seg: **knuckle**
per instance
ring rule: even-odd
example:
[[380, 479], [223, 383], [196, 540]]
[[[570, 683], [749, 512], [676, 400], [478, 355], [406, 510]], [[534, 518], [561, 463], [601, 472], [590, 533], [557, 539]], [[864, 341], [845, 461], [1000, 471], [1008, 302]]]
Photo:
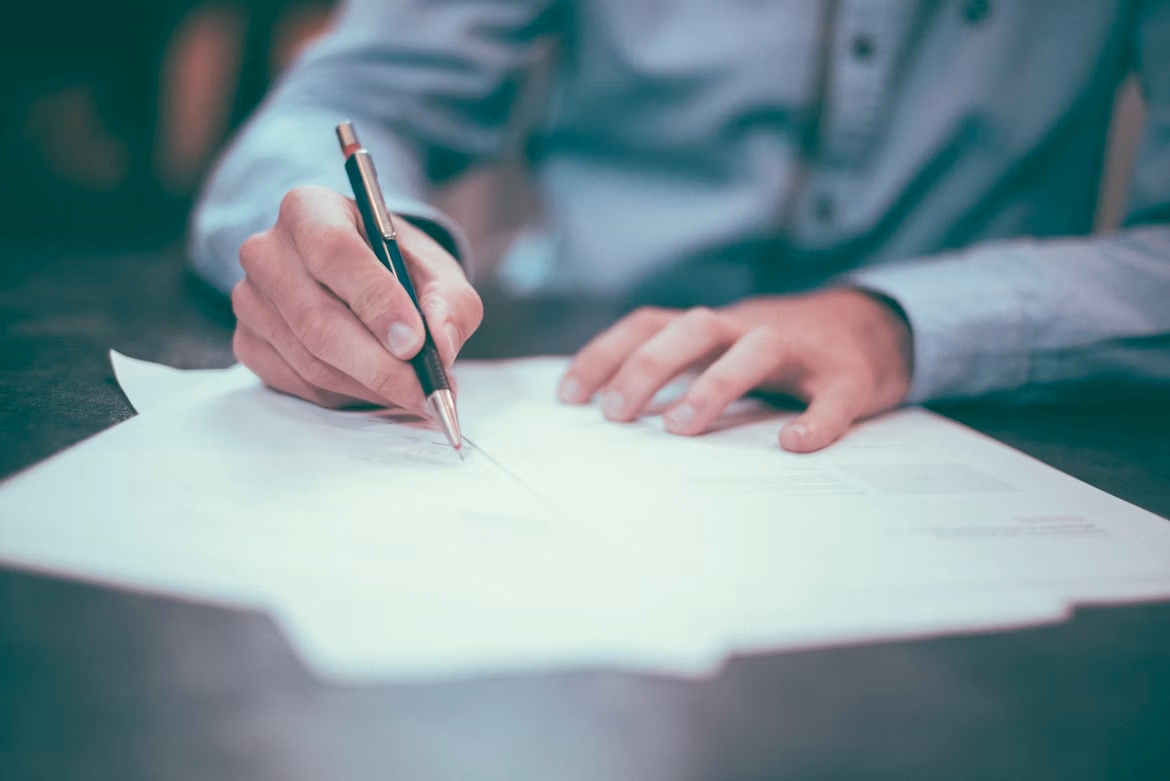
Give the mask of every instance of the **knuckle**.
[[293, 329], [294, 333], [307, 350], [317, 356], [328, 355], [336, 341], [336, 314], [329, 307], [317, 305], [310, 305], [299, 311], [294, 319]]
[[711, 399], [726, 399], [736, 395], [737, 387], [733, 377], [723, 371], [709, 371], [702, 384], [701, 393], [704, 397]]
[[375, 321], [390, 318], [402, 307], [405, 296], [401, 295], [396, 283], [386, 275], [384, 279], [375, 279], [366, 284], [358, 286], [351, 296], [352, 300], [346, 302], [354, 313], [367, 324], [374, 325]]
[[797, 376], [792, 384], [794, 393], [797, 397], [807, 401], [811, 399], [821, 392], [824, 386], [824, 382], [820, 376], [806, 371]]
[[343, 264], [355, 254], [354, 236], [350, 235], [345, 231], [331, 226], [317, 228], [307, 233], [304, 252], [306, 265], [312, 272], [316, 273], [331, 269]]
[[419, 305], [424, 312], [433, 313], [437, 316], [441, 316], [446, 315], [448, 308], [446, 304], [447, 298], [441, 295], [433, 289], [426, 289], [421, 291], [416, 290], [416, 293], [419, 297]]
[[653, 353], [644, 350], [640, 350], [632, 354], [627, 362], [627, 368], [636, 376], [660, 376], [666, 372], [665, 364], [661, 357]]
[[239, 260], [241, 268], [249, 275], [253, 274], [257, 269], [262, 267], [269, 255], [267, 237], [267, 232], [249, 235], [244, 241], [239, 248]]
[[234, 286], [230, 294], [230, 300], [233, 313], [238, 320], [243, 320], [248, 307], [247, 297], [249, 292], [246, 290], [247, 280], [242, 280]]
[[250, 368], [254, 369], [251, 359], [252, 357], [252, 346], [244, 329], [237, 326], [233, 335], [232, 342], [233, 353], [238, 360]]
[[[421, 294], [419, 301], [419, 308], [426, 325], [434, 335], [441, 324], [452, 324], [462, 332], [460, 321], [461, 312], [457, 307], [453, 309], [447, 305], [447, 299], [443, 298], [432, 292]], [[403, 308], [403, 312], [408, 320], [412, 321], [416, 310], [412, 304]]]
[[333, 373], [330, 367], [323, 361], [313, 356], [307, 356], [298, 368], [298, 372], [304, 381], [317, 389], [323, 389], [333, 381]]
[[397, 365], [389, 364], [375, 370], [372, 376], [368, 387], [381, 397], [388, 400], [399, 401], [404, 395], [403, 390], [404, 382], [403, 373]]
[[469, 285], [462, 285], [453, 292], [453, 305], [456, 312], [462, 315], [459, 319], [467, 324], [471, 331], [476, 330], [482, 322], [484, 314], [484, 306], [481, 298], [474, 288]]
[[279, 207], [278, 222], [295, 221], [315, 195], [315, 188], [307, 185], [300, 185], [289, 190], [282, 199]]
[[700, 306], [688, 310], [683, 316], [689, 324], [701, 331], [705, 332], [714, 330], [720, 326], [721, 322], [719, 317], [711, 308]]
[[627, 321], [636, 326], [648, 327], [656, 325], [660, 322], [666, 311], [659, 307], [644, 306], [638, 308], [628, 316]]
[[761, 351], [768, 357], [774, 356], [783, 351], [788, 344], [788, 340], [783, 333], [770, 326], [757, 326], [748, 332], [743, 338], [749, 341], [753, 348]]

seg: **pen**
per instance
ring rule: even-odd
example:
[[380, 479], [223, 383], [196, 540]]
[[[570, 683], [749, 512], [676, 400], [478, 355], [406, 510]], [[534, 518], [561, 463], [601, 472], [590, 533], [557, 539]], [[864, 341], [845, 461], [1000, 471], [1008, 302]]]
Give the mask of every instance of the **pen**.
[[462, 443], [455, 404], [449, 380], [430, 332], [396, 238], [396, 231], [379, 186], [373, 161], [368, 151], [361, 145], [351, 122], [346, 121], [337, 126], [336, 132], [346, 160], [345, 166], [370, 245], [381, 262], [397, 279], [411, 299], [423, 323], [424, 343], [417, 355], [410, 360], [430, 409], [438, 420], [448, 440], [462, 458]]

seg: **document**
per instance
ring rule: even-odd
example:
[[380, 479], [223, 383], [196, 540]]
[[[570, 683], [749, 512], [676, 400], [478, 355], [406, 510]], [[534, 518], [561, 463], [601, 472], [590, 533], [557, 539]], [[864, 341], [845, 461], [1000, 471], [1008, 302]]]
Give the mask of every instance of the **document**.
[[658, 589], [641, 588], [604, 542], [566, 524], [548, 502], [477, 447], [473, 420], [464, 415], [469, 441], [462, 460], [432, 425], [400, 412], [334, 412], [267, 390], [247, 370], [231, 369], [178, 390], [179, 395], [19, 476], [0, 489], [0, 559], [11, 564], [154, 592], [267, 609], [288, 633], [307, 663], [334, 679], [353, 680], [371, 668], [368, 638], [386, 638], [394, 653], [377, 661], [378, 675], [401, 679], [509, 669], [601, 663], [698, 675], [719, 661], [706, 633], [697, 631], [683, 615], [664, 610]]
[[268, 610], [308, 665], [326, 678], [352, 682], [478, 675], [517, 670], [608, 667], [693, 676], [710, 674], [730, 655], [1032, 625], [1061, 620], [1077, 604], [1170, 598], [1170, 524], [926, 410], [903, 410], [857, 426], [842, 442], [819, 454], [797, 455], [780, 451], [775, 438], [785, 415], [749, 399], [735, 405], [714, 433], [696, 439], [671, 436], [653, 414], [627, 426], [605, 422], [594, 407], [561, 405], [554, 396], [565, 358], [462, 364], [457, 369], [467, 460], [462, 463], [431, 424], [394, 411], [331, 412], [266, 389], [244, 368], [185, 373], [113, 355], [116, 374], [139, 415], [0, 486], [0, 561], [119, 586]]
[[[1057, 619], [1069, 605], [1170, 594], [1170, 522], [1114, 498], [970, 429], [919, 408], [899, 411], [856, 426], [839, 444], [815, 454], [790, 454], [777, 448], [777, 433], [785, 417], [744, 401], [720, 430], [700, 438], [676, 438], [652, 415], [627, 426], [603, 420], [594, 407], [563, 407], [545, 393], [524, 397], [521, 388], [554, 388], [565, 365], [560, 361], [525, 361], [508, 369], [509, 393], [525, 399], [525, 414], [516, 420], [503, 413], [482, 422], [496, 456], [580, 516], [618, 549], [641, 552], [705, 624], [716, 629], [720, 645], [744, 650], [788, 647], [808, 624], [816, 630], [848, 634], [882, 610], [898, 613], [915, 598], [971, 603], [971, 615], [1017, 604], [1025, 614], [1043, 611]], [[469, 366], [468, 387], [490, 384], [477, 373], [501, 375], [499, 367]], [[825, 616], [840, 624], [824, 630]], [[881, 595], [864, 610], [865, 597]], [[827, 611], [826, 604], [856, 608]]]
[[140, 414], [162, 406], [210, 379], [236, 375], [248, 376], [248, 369], [241, 364], [225, 370], [215, 369], [183, 370], [126, 356], [111, 349], [109, 355], [113, 371], [118, 384], [136, 412]]

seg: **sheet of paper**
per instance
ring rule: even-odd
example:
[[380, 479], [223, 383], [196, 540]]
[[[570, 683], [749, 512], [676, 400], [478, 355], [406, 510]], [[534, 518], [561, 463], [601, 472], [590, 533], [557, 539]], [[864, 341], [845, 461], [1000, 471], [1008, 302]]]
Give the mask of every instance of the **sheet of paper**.
[[[1061, 618], [1065, 608], [1055, 599], [1010, 593], [972, 598], [954, 594], [931, 599], [843, 597], [827, 610], [823, 603], [795, 606], [794, 599], [739, 600], [738, 624], [742, 627], [732, 646], [725, 639], [712, 654], [720, 655], [733, 648], [799, 648], [900, 637], [1027, 625]], [[284, 605], [278, 618], [305, 658], [317, 669], [328, 671], [332, 677], [356, 681], [403, 674], [395, 662], [405, 655], [400, 622], [369, 622], [370, 606], [356, 600], [313, 593]], [[491, 365], [468, 364], [461, 369], [464, 377], [485, 391], [486, 409], [475, 409], [475, 399], [464, 401], [465, 413], [488, 421], [498, 412], [492, 398], [507, 398], [528, 409], [548, 405], [557, 374], [564, 368], [560, 358]], [[113, 364], [131, 363], [133, 371], [117, 371], [131, 400], [146, 396], [164, 401], [194, 389], [209, 378], [206, 372], [182, 372], [112, 353]], [[501, 661], [530, 668], [564, 663], [574, 658], [582, 664], [622, 663], [622, 658], [598, 654], [598, 645], [562, 648], [558, 654], [522, 653], [515, 645], [490, 651]], [[835, 482], [811, 473], [797, 473], [769, 481], [767, 488], [775, 490], [781, 482], [787, 492], [836, 493]], [[431, 601], [423, 611], [401, 611], [429, 624], [407, 633], [418, 638], [431, 635], [443, 620]], [[435, 669], [433, 648], [409, 662], [415, 672]], [[546, 623], [516, 621], [519, 627], [532, 627], [546, 636], [545, 646], [553, 629]], [[738, 415], [759, 415], [759, 405], [740, 404]], [[577, 414], [587, 429], [597, 425], [595, 414]], [[627, 629], [627, 638], [643, 636], [645, 627], [636, 626]], [[708, 550], [699, 559], [698, 566], [717, 563]], [[223, 376], [247, 371], [242, 366], [222, 372]], [[516, 422], [505, 416], [502, 424], [511, 429]], [[643, 561], [642, 572], [648, 573], [651, 563]], [[622, 649], [628, 662], [633, 648]], [[525, 636], [513, 629], [513, 639]], [[605, 610], [603, 600], [593, 603]], [[753, 584], [738, 584], [745, 591]]]
[[[395, 605], [395, 621], [375, 622], [367, 620], [371, 609], [367, 595], [323, 594], [327, 589], [316, 583], [312, 591], [282, 602], [276, 616], [307, 661], [337, 678], [360, 680], [364, 678], [423, 674], [451, 667], [440, 646], [431, 640], [438, 631], [463, 631], [430, 593], [426, 601]], [[491, 612], [476, 616], [476, 620], [512, 621], [506, 633], [499, 627], [476, 638], [481, 658], [492, 658], [494, 668], [522, 666], [527, 668], [559, 664], [636, 663], [641, 653], [644, 665], [658, 669], [673, 664], [654, 649], [655, 634], [646, 632], [646, 623], [655, 621], [655, 615], [635, 615], [635, 623], [618, 635], [627, 638], [614, 650], [612, 639], [582, 643], [578, 628], [561, 633], [548, 615], [534, 616], [524, 613], [524, 606], [504, 603]], [[122, 389], [138, 411], [154, 409], [216, 379], [223, 383], [250, 382], [248, 370], [240, 364], [227, 370], [181, 371], [110, 351], [110, 357]], [[715, 649], [706, 649], [684, 659], [683, 671], [699, 672], [716, 664], [719, 658]], [[607, 610], [601, 591], [615, 582], [610, 577], [590, 588], [588, 606], [598, 610]], [[409, 659], [405, 666], [383, 660], [380, 650], [387, 642], [396, 646], [392, 659]], [[520, 557], [527, 551], [504, 534], [495, 544], [505, 544]], [[558, 611], [553, 619], [579, 623], [579, 616], [572, 611]], [[696, 635], [689, 625], [677, 645], [694, 645]], [[482, 525], [459, 530], [460, 535], [482, 533]], [[580, 584], [596, 580], [596, 573], [580, 573]], [[423, 641], [413, 650], [403, 639], [405, 635]], [[602, 622], [607, 633], [614, 633], [612, 614]], [[652, 639], [643, 650], [639, 645], [644, 636]], [[386, 595], [378, 595], [383, 612], [386, 608]], [[457, 611], [458, 604], [445, 607]]]
[[115, 377], [134, 410], [140, 414], [157, 408], [179, 397], [208, 380], [220, 377], [226, 373], [247, 374], [247, 368], [240, 365], [224, 370], [215, 369], [183, 370], [127, 356], [110, 349], [109, 356]]
[[[484, 367], [473, 367], [461, 377], [462, 385], [480, 387], [502, 381], [496, 391], [525, 399], [523, 416], [481, 414], [480, 427], [496, 455], [529, 482], [591, 520], [593, 530], [623, 549], [650, 551], [666, 576], [691, 589], [690, 603], [732, 636], [766, 637], [760, 614], [782, 616], [823, 599], [883, 590], [903, 601], [912, 593], [932, 594], [942, 589], [1030, 594], [1065, 603], [1091, 601], [1108, 595], [1160, 593], [1170, 597], [1170, 524], [951, 421], [923, 410], [901, 411], [859, 426], [836, 446], [809, 456], [785, 453], [775, 445], [780, 419], [744, 404], [731, 416], [745, 422], [694, 440], [667, 435], [655, 416], [621, 427], [603, 421], [594, 407], [565, 408], [546, 395], [522, 396], [522, 388], [553, 388], [564, 365], [545, 361], [518, 365], [509, 379]], [[738, 624], [746, 593], [754, 598], [743, 627]], [[788, 624], [776, 622], [776, 641], [783, 644]]]
[[625, 563], [600, 542], [565, 525], [546, 501], [471, 444], [463, 462], [430, 424], [392, 413], [337, 413], [268, 391], [250, 374], [229, 370], [184, 395], [79, 446], [11, 481], [0, 493], [0, 558], [16, 564], [167, 593], [267, 607], [287, 626], [310, 663], [327, 655], [336, 662], [325, 674], [351, 678], [343, 667], [371, 628], [391, 633], [396, 650], [378, 669], [399, 678], [504, 669], [520, 664], [582, 664], [591, 659], [691, 673], [702, 672], [718, 661], [706, 634], [667, 612], [653, 592], [629, 586]]
[[[944, 588], [950, 604], [966, 599], [967, 615], [998, 616], [1008, 623], [1011, 604], [1032, 618], [1045, 611], [1055, 618], [1068, 603], [1168, 595], [1164, 522], [956, 424], [920, 410], [907, 411], [861, 426], [834, 448], [812, 456], [787, 455], [774, 446], [780, 419], [750, 402], [740, 403], [718, 434], [685, 442], [664, 433], [656, 417], [625, 427], [603, 422], [594, 408], [566, 408], [552, 396], [565, 362], [554, 358], [461, 367], [461, 382], [480, 391], [460, 400], [465, 414], [473, 415], [497, 456], [578, 514], [582, 522], [623, 550], [657, 551], [640, 566], [673, 583], [713, 625], [726, 627], [721, 643], [739, 637], [762, 646], [784, 647], [811, 631], [842, 637], [873, 631], [874, 606], [862, 610], [856, 596], [882, 589], [898, 612], [928, 614], [926, 598]], [[829, 598], [856, 608], [825, 612], [820, 605]], [[1109, 521], [1104, 528], [1083, 512], [1087, 507]], [[1141, 530], [1153, 533], [1154, 544], [1146, 546]], [[833, 616], [830, 630], [821, 628], [825, 614]], [[1138, 519], [1127, 524], [1116, 513]]]
[[[819, 454], [798, 456], [779, 451], [774, 438], [783, 417], [750, 401], [737, 404], [718, 432], [695, 440], [670, 436], [653, 415], [626, 427], [603, 422], [596, 408], [559, 405], [553, 391], [566, 362], [558, 358], [460, 366], [460, 412], [471, 443], [468, 464], [456, 464], [441, 437], [420, 422], [384, 414], [330, 412], [263, 390], [242, 367], [190, 377], [136, 362], [118, 372], [129, 399], [149, 411], [0, 489], [0, 556], [14, 562], [137, 587], [260, 605], [272, 611], [309, 664], [326, 676], [347, 681], [477, 674], [504, 669], [607, 665], [688, 674], [708, 673], [724, 655], [1020, 626], [1061, 619], [1073, 604], [1170, 597], [1170, 524], [940, 417], [909, 409], [860, 426], [838, 445]], [[68, 480], [78, 484], [68, 497], [53, 489]]]

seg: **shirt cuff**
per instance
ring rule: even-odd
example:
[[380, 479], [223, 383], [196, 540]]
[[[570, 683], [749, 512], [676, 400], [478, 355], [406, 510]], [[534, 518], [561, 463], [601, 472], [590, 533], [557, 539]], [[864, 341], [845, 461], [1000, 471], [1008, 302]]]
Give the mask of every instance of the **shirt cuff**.
[[1005, 276], [982, 264], [973, 264], [958, 256], [867, 269], [843, 277], [843, 284], [886, 296], [901, 306], [909, 323], [913, 341], [914, 368], [906, 402], [913, 404], [935, 400], [978, 396], [1025, 385], [1028, 374], [1028, 357], [1026, 333], [1026, 293]]

